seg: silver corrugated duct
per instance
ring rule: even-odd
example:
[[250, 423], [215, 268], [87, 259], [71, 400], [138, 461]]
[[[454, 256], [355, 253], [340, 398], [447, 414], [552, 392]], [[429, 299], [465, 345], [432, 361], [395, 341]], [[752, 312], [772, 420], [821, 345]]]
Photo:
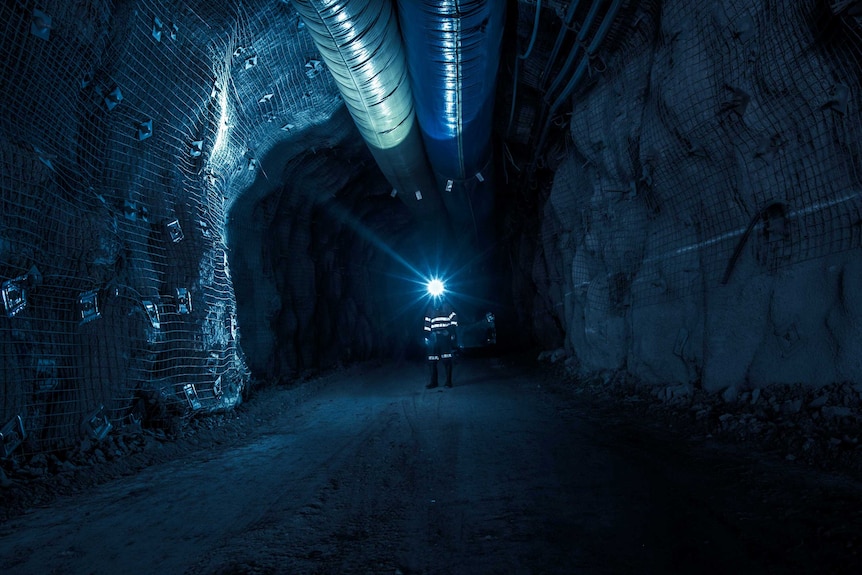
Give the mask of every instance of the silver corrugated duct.
[[413, 96], [409, 81], [397, 20], [391, 2], [379, 0], [293, 0], [293, 4], [310, 32], [324, 60], [338, 85], [347, 107], [382, 171], [399, 195], [414, 211], [436, 209], [439, 203], [439, 195], [434, 189], [434, 180], [429, 168], [415, 114]]

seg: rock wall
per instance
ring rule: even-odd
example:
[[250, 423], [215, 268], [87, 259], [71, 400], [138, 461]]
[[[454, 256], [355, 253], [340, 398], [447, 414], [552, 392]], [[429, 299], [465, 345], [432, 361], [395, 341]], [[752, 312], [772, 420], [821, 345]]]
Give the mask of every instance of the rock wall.
[[379, 356], [403, 355], [410, 343], [419, 339], [421, 310], [408, 311], [414, 296], [411, 284], [400, 279], [407, 272], [380, 245], [385, 245], [405, 257], [417, 250], [410, 215], [403, 203], [395, 199], [346, 110], [342, 109], [320, 125], [303, 131], [297, 140], [278, 145], [262, 160], [262, 171], [273, 176], [256, 184], [234, 204], [228, 223], [233, 266], [241, 270], [234, 278], [243, 335], [243, 347], [251, 369], [258, 377], [286, 381], [322, 367]]
[[668, 1], [640, 12], [620, 44], [593, 60], [592, 83], [576, 94], [570, 126], [573, 149], [557, 168], [551, 193], [542, 208], [540, 241], [532, 275], [540, 295], [533, 300], [536, 333], [551, 333], [546, 345], [556, 344], [549, 323], [561, 324], [566, 349], [581, 371], [626, 370], [648, 383], [695, 383], [710, 391], [797, 382], [817, 387], [835, 381], [862, 380], [862, 311], [855, 292], [862, 272], [862, 195], [860, 143], [860, 22], [850, 12], [832, 13], [830, 3], [818, 1], [764, 3], [745, 0], [715, 2]]
[[[228, 224], [228, 215], [245, 216], [234, 208], [241, 197], [251, 206], [268, 175], [262, 169], [264, 156], [279, 143], [301, 149], [309, 144], [300, 140], [309, 127], [327, 122], [343, 105], [332, 80], [317, 63], [318, 53], [289, 3], [258, 0], [186, 3], [163, 0], [55, 0], [39, 3], [7, 2], [0, 7], [2, 72], [0, 82], [0, 288], [7, 296], [0, 305], [0, 458], [68, 448], [86, 437], [98, 440], [129, 426], [168, 426], [197, 414], [234, 408], [252, 379], [239, 342], [246, 329], [252, 341], [256, 326], [237, 321], [244, 303], [235, 296], [233, 281], [261, 262], [234, 258], [231, 233], [242, 237], [243, 220]], [[278, 297], [276, 290], [253, 295]]]

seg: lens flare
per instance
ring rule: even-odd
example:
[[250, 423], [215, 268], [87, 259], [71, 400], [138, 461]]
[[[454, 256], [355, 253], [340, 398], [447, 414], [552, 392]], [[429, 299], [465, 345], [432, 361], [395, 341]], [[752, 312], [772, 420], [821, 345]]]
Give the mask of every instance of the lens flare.
[[445, 290], [444, 283], [440, 279], [434, 278], [428, 282], [427, 286], [427, 290], [430, 295], [434, 297], [438, 297], [442, 295]]

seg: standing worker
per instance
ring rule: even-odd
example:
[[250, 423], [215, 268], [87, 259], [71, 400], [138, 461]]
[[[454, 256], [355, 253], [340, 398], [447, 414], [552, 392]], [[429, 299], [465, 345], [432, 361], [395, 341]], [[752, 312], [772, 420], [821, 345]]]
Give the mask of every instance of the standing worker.
[[430, 389], [438, 387], [438, 363], [442, 360], [446, 373], [446, 387], [452, 387], [453, 350], [457, 347], [457, 315], [445, 296], [444, 286], [440, 280], [432, 280], [428, 286], [428, 291], [431, 296], [431, 301], [426, 309], [424, 323], [425, 344], [428, 351], [428, 359], [430, 364], [431, 378], [426, 388]]

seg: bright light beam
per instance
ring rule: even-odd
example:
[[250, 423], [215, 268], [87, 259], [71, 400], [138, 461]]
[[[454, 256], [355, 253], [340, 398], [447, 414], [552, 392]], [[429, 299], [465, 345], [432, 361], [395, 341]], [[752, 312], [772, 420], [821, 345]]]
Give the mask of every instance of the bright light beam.
[[427, 290], [430, 295], [435, 298], [440, 296], [444, 293], [445, 289], [444, 283], [440, 279], [436, 278], [432, 278], [427, 284]]
[[342, 205], [336, 203], [332, 203], [326, 207], [336, 218], [355, 232], [362, 238], [390, 257], [414, 275], [421, 277], [421, 273], [402, 256], [384, 241], [372, 230], [366, 226], [353, 214]]

